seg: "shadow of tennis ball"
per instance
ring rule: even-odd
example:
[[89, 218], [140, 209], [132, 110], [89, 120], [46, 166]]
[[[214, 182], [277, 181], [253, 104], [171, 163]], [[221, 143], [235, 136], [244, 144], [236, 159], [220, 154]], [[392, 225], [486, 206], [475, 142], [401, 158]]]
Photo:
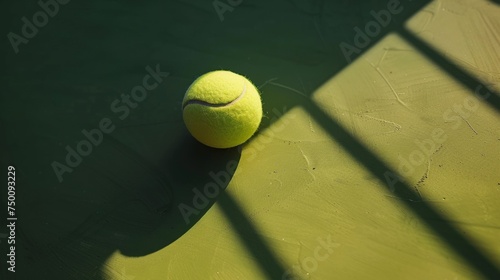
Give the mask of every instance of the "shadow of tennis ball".
[[[169, 181], [169, 185], [172, 195], [172, 200], [168, 211], [159, 214], [159, 224], [155, 225], [156, 229], [147, 234], [136, 237], [120, 247], [121, 253], [128, 256], [142, 256], [159, 250], [175, 241], [195, 225], [214, 204], [227, 187], [238, 165], [240, 157], [237, 147], [228, 149], [217, 149], [208, 147], [195, 140], [186, 132], [185, 136], [179, 141], [177, 146], [172, 146], [171, 152], [165, 158], [162, 167]], [[134, 213], [133, 217], [139, 221], [141, 217]], [[141, 215], [148, 215], [144, 211]]]

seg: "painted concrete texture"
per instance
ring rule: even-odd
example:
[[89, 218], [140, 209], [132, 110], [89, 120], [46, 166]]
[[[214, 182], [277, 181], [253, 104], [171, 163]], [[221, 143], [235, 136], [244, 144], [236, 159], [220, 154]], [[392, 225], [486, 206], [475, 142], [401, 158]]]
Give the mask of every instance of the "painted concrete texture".
[[[40, 5], [9, 4], [4, 35], [12, 31], [29, 42], [5, 40], [7, 70], [2, 75], [8, 90], [2, 96], [2, 124], [5, 128], [3, 166], [16, 166], [17, 197], [16, 272], [2, 271], [8, 279], [113, 279], [496, 279], [500, 278], [500, 245], [497, 237], [500, 226], [500, 101], [500, 7], [496, 1], [315, 1], [220, 1], [202, 3], [193, 1], [151, 2], [139, 4], [97, 1], [58, 3], [59, 10], [30, 38], [23, 33], [23, 15], [31, 22]], [[241, 147], [221, 150], [205, 147], [191, 137], [183, 124], [181, 102], [188, 85], [202, 73], [223, 68], [247, 76], [260, 90], [265, 115], [257, 133]]]

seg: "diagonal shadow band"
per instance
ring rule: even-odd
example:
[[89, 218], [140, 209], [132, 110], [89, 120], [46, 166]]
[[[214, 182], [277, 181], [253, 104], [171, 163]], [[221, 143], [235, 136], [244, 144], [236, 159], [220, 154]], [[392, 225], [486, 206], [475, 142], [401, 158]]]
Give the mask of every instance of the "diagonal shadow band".
[[[402, 204], [413, 213], [445, 244], [460, 257], [471, 267], [487, 279], [498, 279], [500, 276], [500, 270], [493, 261], [476, 246], [473, 240], [460, 233], [459, 230], [449, 223], [447, 217], [436, 209], [433, 205], [421, 200], [418, 194], [414, 192], [408, 183], [401, 179], [396, 186], [396, 192], [394, 193]], [[311, 115], [328, 133], [335, 140], [361, 164], [377, 178], [388, 191], [392, 188], [386, 181], [384, 174], [388, 171], [394, 174], [398, 174], [372, 152], [362, 144], [341, 125], [331, 118], [320, 108], [309, 100], [302, 105]]]
[[221, 208], [226, 218], [230, 222], [241, 241], [254, 258], [268, 279], [281, 279], [285, 273], [284, 265], [279, 261], [265, 240], [260, 236], [258, 231], [249, 218], [245, 215], [245, 211], [241, 207], [237, 201], [233, 198], [229, 192], [225, 191], [220, 196], [218, 199], [218, 204]]
[[[420, 39], [404, 28], [398, 29], [398, 34], [417, 49], [421, 53], [435, 63], [435, 65], [439, 67], [454, 78], [458, 82], [469, 89], [473, 93], [481, 89], [485, 92], [486, 88], [482, 82], [475, 78], [445, 57], [427, 43]], [[480, 99], [498, 112], [500, 112], [500, 94], [489, 89], [489, 96]]]

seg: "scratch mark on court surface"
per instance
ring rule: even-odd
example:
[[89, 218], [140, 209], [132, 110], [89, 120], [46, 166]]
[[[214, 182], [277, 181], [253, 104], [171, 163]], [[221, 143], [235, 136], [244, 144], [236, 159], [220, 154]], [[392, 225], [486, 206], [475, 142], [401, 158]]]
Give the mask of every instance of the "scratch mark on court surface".
[[398, 124], [394, 122], [378, 118], [367, 115], [360, 115], [358, 116], [364, 117], [384, 123], [389, 124], [393, 126], [398, 130], [400, 130], [402, 128], [401, 125]]
[[305, 94], [300, 91], [295, 89], [282, 84], [273, 82], [269, 82], [269, 84], [277, 86], [282, 88], [287, 89], [304, 97], [308, 99], [310, 98]]
[[308, 158], [305, 154], [301, 147], [297, 146], [298, 147], [300, 151], [302, 156], [307, 164], [307, 169], [306, 169], [308, 173], [312, 176], [312, 177], [315, 182], [316, 178], [315, 176], [311, 171], [311, 164]]
[[466, 123], [473, 132], [477, 135], [478, 133], [472, 126], [467, 119], [463, 118], [460, 114], [460, 116]]

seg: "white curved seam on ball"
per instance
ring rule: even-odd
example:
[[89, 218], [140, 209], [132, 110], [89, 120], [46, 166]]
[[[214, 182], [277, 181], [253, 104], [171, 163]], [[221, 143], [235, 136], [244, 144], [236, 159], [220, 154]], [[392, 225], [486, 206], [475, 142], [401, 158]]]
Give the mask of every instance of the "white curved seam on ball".
[[245, 94], [247, 89], [247, 83], [248, 82], [244, 81], [243, 89], [241, 93], [238, 97], [231, 101], [227, 103], [219, 104], [213, 104], [202, 100], [196, 99], [189, 100], [183, 104], [183, 109], [187, 106], [192, 104], [205, 105], [203, 106], [214, 107], [220, 107], [229, 106], [241, 99]]

